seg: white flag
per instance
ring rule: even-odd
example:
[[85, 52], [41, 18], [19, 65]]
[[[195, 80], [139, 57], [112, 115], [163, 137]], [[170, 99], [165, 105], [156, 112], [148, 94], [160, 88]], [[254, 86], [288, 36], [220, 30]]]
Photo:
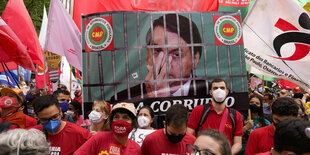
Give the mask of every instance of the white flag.
[[66, 10], [63, 5], [59, 0], [51, 0], [50, 8], [49, 12], [48, 23], [47, 36], [45, 46], [45, 50], [46, 50], [59, 55], [65, 56], [70, 64], [80, 70], [82, 70], [82, 49], [80, 40], [81, 38], [81, 34], [79, 30], [75, 24], [72, 18]]
[[310, 67], [310, 58], [309, 54], [310, 46], [310, 15], [294, 1], [290, 0], [257, 0], [252, 9], [243, 23], [243, 32], [245, 52], [246, 63], [262, 72], [263, 74], [279, 78], [282, 78], [292, 82], [304, 88], [308, 92], [310, 92], [310, 73], [308, 70]]

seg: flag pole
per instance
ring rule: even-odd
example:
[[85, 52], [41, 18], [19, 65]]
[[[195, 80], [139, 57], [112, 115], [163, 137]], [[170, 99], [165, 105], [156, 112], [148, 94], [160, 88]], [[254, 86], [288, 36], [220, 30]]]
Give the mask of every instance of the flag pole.
[[20, 76], [19, 69], [19, 65], [17, 65], [17, 69], [18, 79], [18, 83], [20, 83]]
[[44, 77], [44, 81], [43, 79], [44, 83], [44, 90], [46, 87], [46, 71], [45, 73], [46, 68], [46, 64], [45, 61], [46, 63], [46, 58], [45, 51], [43, 51], [43, 71], [44, 75], [43, 73]]
[[[5, 63], [2, 63], [2, 66], [4, 64], [12, 78], [16, 84], [19, 89], [20, 89], [19, 85], [14, 77], [9, 69]], [[9, 82], [9, 81], [8, 80], [8, 82]]]
[[6, 72], [6, 70], [3, 64], [4, 63], [1, 63], [5, 74], [9, 85], [13, 87], [10, 83], [8, 76]]

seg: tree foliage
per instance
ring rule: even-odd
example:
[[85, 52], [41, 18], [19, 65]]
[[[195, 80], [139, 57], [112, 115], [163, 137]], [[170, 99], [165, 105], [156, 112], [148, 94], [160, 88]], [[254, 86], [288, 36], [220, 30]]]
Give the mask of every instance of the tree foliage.
[[[40, 30], [42, 22], [44, 6], [44, 4], [48, 12], [50, 2], [48, 1], [50, 0], [24, 0], [24, 3], [29, 13], [30, 17], [31, 17], [35, 28], [38, 35], [39, 35]], [[0, 14], [1, 16], [3, 12], [8, 1], [9, 0], [0, 0]]]

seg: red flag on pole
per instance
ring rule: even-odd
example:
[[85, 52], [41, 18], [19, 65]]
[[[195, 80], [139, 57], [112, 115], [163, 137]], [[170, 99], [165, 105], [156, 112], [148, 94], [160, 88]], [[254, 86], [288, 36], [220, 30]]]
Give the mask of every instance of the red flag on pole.
[[45, 71], [44, 72], [44, 67], [38, 65], [37, 72], [35, 76], [36, 84], [36, 88], [41, 89], [45, 88], [44, 87], [44, 73], [45, 75], [45, 83], [48, 84], [50, 83], [49, 77], [49, 73], [47, 67]]
[[83, 14], [85, 15], [98, 12], [109, 11], [218, 11], [219, 5], [218, 0], [174, 0], [170, 1], [164, 0], [150, 0], [152, 1], [136, 0], [75, 0], [74, 3], [73, 18], [77, 26], [81, 31], [81, 15]]
[[0, 16], [0, 62], [6, 62], [4, 63], [10, 62], [12, 61], [21, 66], [25, 68], [30, 70], [35, 71], [35, 68], [26, 48], [15, 34], [10, 28], [2, 19]]
[[38, 64], [39, 65], [43, 65], [43, 51], [39, 42], [38, 37], [31, 19], [27, 10], [22, 0], [9, 0], [7, 4], [5, 9], [3, 12], [2, 17], [3, 19], [6, 23], [13, 31], [21, 41], [27, 48], [28, 52], [34, 63]]

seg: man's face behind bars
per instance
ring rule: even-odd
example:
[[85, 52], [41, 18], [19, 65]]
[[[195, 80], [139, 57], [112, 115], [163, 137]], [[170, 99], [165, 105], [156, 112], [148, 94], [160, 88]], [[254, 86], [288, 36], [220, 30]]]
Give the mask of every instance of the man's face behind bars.
[[[165, 39], [164, 28], [160, 26], [156, 26], [153, 33], [154, 35], [154, 45], [161, 45], [164, 47], [154, 48], [154, 52], [156, 71], [156, 80], [171, 79], [177, 79], [181, 78], [180, 56], [178, 47], [167, 47], [168, 57], [166, 57], [165, 49], [164, 44], [165, 46]], [[181, 53], [182, 73], [183, 78], [189, 78], [192, 70], [197, 67], [198, 62], [200, 56], [198, 51], [194, 54], [194, 68], [192, 64], [192, 56], [190, 47], [180, 47]], [[147, 67], [149, 72], [145, 80], [154, 80], [153, 71], [153, 66], [152, 49], [149, 47], [147, 55]], [[172, 32], [166, 31], [167, 41], [167, 45], [178, 45], [178, 34]], [[179, 79], [178, 81], [173, 81], [169, 82], [170, 93], [174, 93], [179, 88], [181, 83]], [[184, 39], [180, 38], [180, 44], [184, 45], [188, 44]], [[157, 90], [161, 90], [161, 83], [162, 84], [167, 82], [158, 83]], [[169, 69], [169, 78], [167, 75], [167, 69], [167, 65]], [[188, 80], [183, 80], [183, 85], [186, 81]], [[168, 63], [166, 62], [168, 58]]]

